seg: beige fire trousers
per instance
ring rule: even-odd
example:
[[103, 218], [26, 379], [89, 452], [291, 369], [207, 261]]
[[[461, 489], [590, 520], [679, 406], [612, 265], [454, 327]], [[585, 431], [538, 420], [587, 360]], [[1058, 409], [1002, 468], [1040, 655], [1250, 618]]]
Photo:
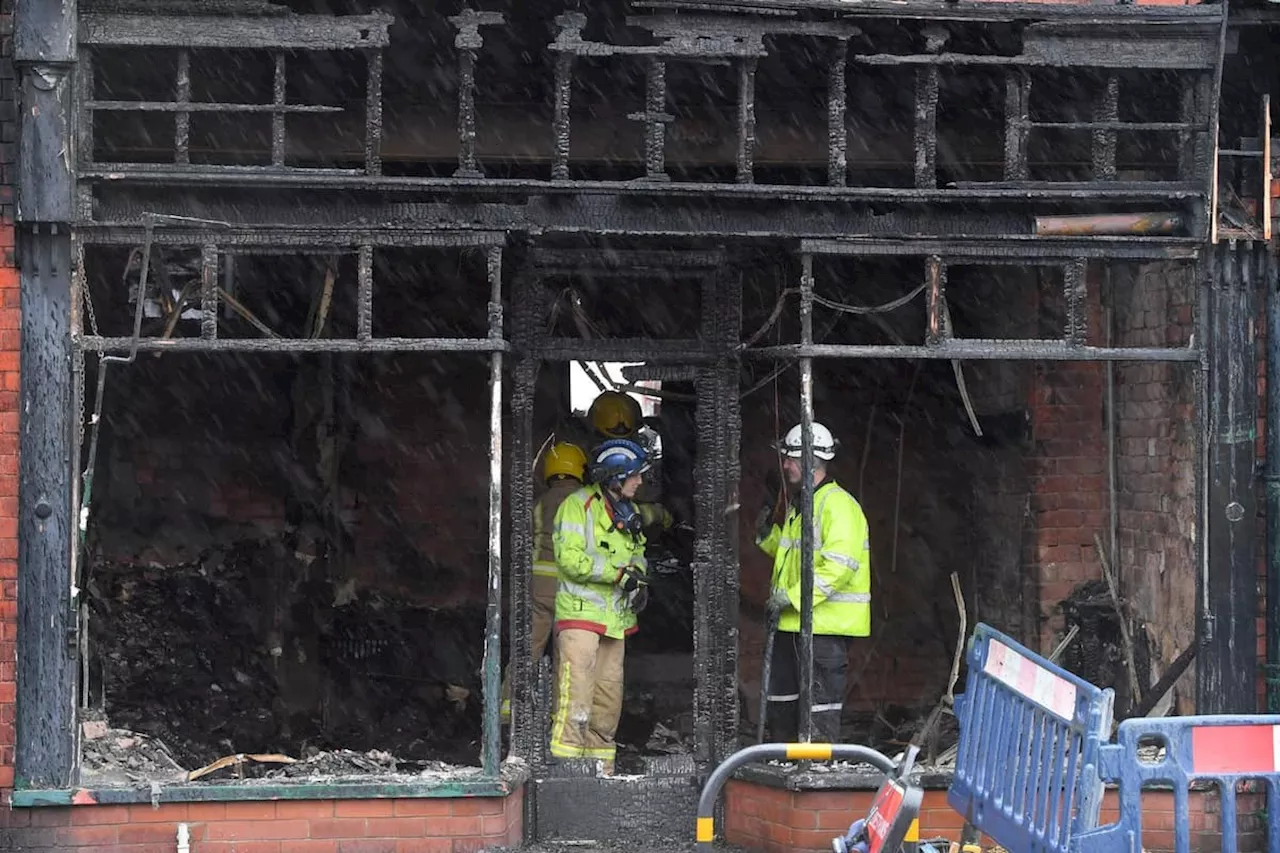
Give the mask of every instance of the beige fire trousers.
[[604, 760], [606, 772], [611, 772], [616, 751], [614, 739], [622, 709], [625, 639], [612, 639], [584, 629], [564, 629], [558, 632], [556, 640], [557, 655], [556, 698], [550, 745], [551, 755], [561, 758], [590, 758]]
[[[551, 636], [555, 613], [555, 601], [558, 584], [556, 577], [534, 574], [532, 578], [531, 590], [532, 608], [531, 641], [531, 658], [536, 666], [547, 647]], [[511, 712], [510, 705], [510, 666], [504, 675], [501, 690], [501, 716], [504, 721], [509, 721]]]

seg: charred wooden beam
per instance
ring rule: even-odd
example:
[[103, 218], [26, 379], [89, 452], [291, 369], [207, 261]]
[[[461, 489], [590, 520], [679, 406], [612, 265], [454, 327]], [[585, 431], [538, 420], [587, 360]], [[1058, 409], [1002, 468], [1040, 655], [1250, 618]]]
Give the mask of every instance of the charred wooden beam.
[[502, 249], [491, 246], [486, 252], [486, 270], [490, 293], [488, 308], [488, 339], [495, 347], [490, 356], [489, 449], [488, 540], [488, 575], [485, 631], [482, 666], [483, 672], [482, 768], [487, 775], [498, 777], [501, 759], [501, 674], [503, 491], [503, 353], [505, 349], [502, 301]]
[[360, 341], [369, 342], [373, 337], [372, 324], [373, 306], [373, 247], [369, 245], [364, 245], [359, 248], [358, 262], [357, 309], [358, 310], [357, 337]]
[[389, 43], [389, 27], [395, 21], [392, 16], [380, 13], [348, 16], [302, 15], [251, 17], [219, 16], [180, 16], [87, 13], [80, 18], [80, 40], [82, 44], [120, 46], [167, 46], [187, 48], [268, 49], [301, 50], [343, 50], [385, 48]]
[[1256, 315], [1254, 301], [1259, 271], [1265, 261], [1266, 244], [1229, 241], [1218, 246], [1209, 257], [1207, 268], [1210, 297], [1210, 338], [1207, 344], [1209, 416], [1206, 506], [1208, 554], [1198, 596], [1201, 647], [1197, 664], [1197, 714], [1254, 713], [1256, 708], [1258, 582], [1257, 577], [1256, 437], [1257, 419], [1257, 356], [1253, 330]]
[[1083, 259], [1075, 259], [1064, 268], [1064, 294], [1066, 306], [1066, 320], [1065, 341], [1068, 347], [1080, 348], [1085, 346], [1087, 337], [1087, 313], [1086, 272], [1087, 262]]
[[784, 345], [743, 350], [746, 357], [759, 358], [790, 359], [803, 357], [841, 359], [882, 358], [952, 360], [1067, 361], [1090, 362], [1120, 361], [1173, 362], [1197, 362], [1201, 352], [1193, 348], [1104, 347], [1068, 347], [1064, 341], [954, 339], [934, 346], [890, 345], [842, 345], [838, 344]]
[[950, 240], [895, 238], [814, 239], [801, 241], [801, 251], [817, 255], [876, 256], [925, 256], [936, 254], [946, 257], [951, 264], [982, 265], [1062, 265], [1077, 257], [1140, 260], [1194, 260], [1200, 252], [1199, 242], [1188, 240], [1169, 241], [1163, 240], [1136, 241], [1104, 236], [1092, 237], [1088, 240], [1046, 240], [1025, 236], [983, 239], [965, 238]]
[[75, 762], [76, 650], [79, 601], [73, 599], [73, 459], [77, 458], [73, 366], [71, 285], [73, 257], [70, 223], [75, 218], [73, 72], [77, 56], [77, 9], [74, 0], [56, 4], [34, 0], [17, 0], [14, 6], [13, 57], [19, 76], [17, 184], [17, 251], [21, 296], [19, 487], [17, 522], [17, 641], [15, 787], [66, 788], [71, 783]]
[[800, 305], [800, 369], [801, 483], [799, 504], [801, 524], [800, 551], [800, 617], [798, 673], [799, 677], [798, 732], [800, 742], [811, 742], [813, 737], [813, 713], [814, 665], [813, 630], [814, 551], [816, 546], [814, 526], [814, 474], [815, 464], [813, 434], [813, 385], [811, 348], [813, 344], [812, 320], [814, 297], [813, 256], [804, 253], [801, 257]]
[[381, 50], [367, 50], [366, 55], [367, 68], [366, 93], [365, 164], [365, 173], [372, 176], [381, 174], [381, 154], [383, 125], [382, 116], [382, 91], [383, 57]]
[[739, 66], [739, 90], [737, 182], [749, 184], [754, 182], [753, 168], [756, 133], [755, 103], [756, 99], [756, 75], [758, 60], [754, 58], [742, 60]]
[[209, 244], [202, 247], [201, 266], [201, 337], [210, 340], [217, 338], [218, 285], [219, 281], [218, 254], [216, 245]]
[[926, 280], [927, 314], [926, 345], [933, 346], [941, 344], [950, 335], [943, 318], [946, 282], [946, 269], [939, 255], [929, 255], [926, 259]]
[[284, 53], [278, 51], [273, 54], [273, 102], [272, 121], [272, 165], [283, 168], [286, 160], [286, 59]]
[[222, 338], [214, 340], [200, 338], [118, 337], [83, 336], [78, 343], [83, 349], [110, 354], [129, 353], [135, 349], [139, 352], [175, 352], [198, 353], [222, 352], [261, 353], [308, 353], [331, 352], [340, 353], [413, 352], [461, 353], [488, 353], [506, 350], [506, 345], [493, 342], [487, 338]]
[[480, 26], [504, 24], [505, 20], [501, 13], [479, 12], [466, 7], [462, 12], [448, 19], [458, 31], [454, 45], [459, 52], [458, 132], [460, 144], [458, 169], [454, 172], [457, 177], [484, 177], [477, 165], [475, 146], [476, 135], [475, 88], [475, 65], [479, 51], [483, 46], [483, 37], [480, 31]]
[[1029, 120], [1029, 102], [1031, 83], [1029, 74], [1024, 70], [1011, 70], [1006, 73], [1005, 133], [1005, 153], [1004, 176], [1007, 181], [1023, 181], [1029, 178], [1027, 125]]
[[1094, 120], [1104, 126], [1095, 128], [1092, 135], [1092, 158], [1093, 176], [1095, 180], [1108, 181], [1116, 179], [1116, 156], [1117, 134], [1109, 125], [1119, 123], [1118, 107], [1119, 103], [1119, 78], [1114, 74], [1109, 74], [1094, 107]]
[[847, 179], [847, 94], [848, 40], [841, 37], [834, 45], [828, 68], [828, 185], [834, 187], [845, 186]]
[[190, 114], [186, 108], [190, 102], [191, 87], [190, 68], [190, 51], [183, 50], [178, 53], [178, 60], [175, 93], [175, 106], [177, 111], [175, 118], [175, 162], [181, 165], [190, 164], [189, 139]]

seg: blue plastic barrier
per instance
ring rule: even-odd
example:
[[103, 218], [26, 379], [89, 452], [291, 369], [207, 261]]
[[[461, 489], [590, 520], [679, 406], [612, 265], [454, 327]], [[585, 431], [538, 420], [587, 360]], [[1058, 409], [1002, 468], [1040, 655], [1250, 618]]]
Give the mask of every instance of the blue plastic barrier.
[[[1232, 853], [1237, 849], [1236, 791], [1239, 781], [1265, 779], [1269, 852], [1280, 853], [1280, 716], [1195, 716], [1185, 717], [1128, 719], [1119, 725], [1115, 745], [1104, 745], [1100, 752], [1099, 772], [1105, 781], [1120, 784], [1120, 821], [1079, 834], [1075, 848], [1078, 853], [1109, 853], [1120, 850], [1138, 850], [1141, 839], [1141, 792], [1144, 784], [1159, 783], [1171, 784], [1175, 803], [1175, 851], [1183, 853], [1190, 851], [1189, 786], [1196, 781], [1216, 783], [1221, 805], [1222, 851]], [[1163, 747], [1164, 753], [1155, 760], [1143, 760], [1138, 753], [1138, 745]]]
[[1097, 825], [1103, 787], [1096, 768], [1100, 747], [1107, 741], [1112, 723], [1113, 691], [1098, 688], [1052, 664], [985, 624], [977, 625], [969, 652], [965, 694], [957, 697], [955, 710], [961, 729], [955, 774], [948, 795], [949, 803], [973, 825], [1010, 850], [1020, 853], [1069, 853], [1072, 837]]
[[[966, 692], [955, 700], [960, 732], [957, 766], [947, 799], [970, 823], [1008, 849], [1022, 853], [1137, 853], [1141, 850], [1142, 786], [1162, 783], [1172, 788], [1175, 805], [1175, 845], [1177, 853], [1190, 852], [1189, 790], [1193, 782], [1215, 782], [1221, 799], [1221, 851], [1237, 851], [1236, 790], [1242, 780], [1265, 779], [1269, 853], [1280, 853], [1280, 716], [1234, 716], [1150, 718], [1127, 720], [1118, 727], [1116, 744], [1107, 743], [1112, 723], [1113, 691], [1087, 684], [986, 625], [979, 624], [968, 653]], [[1113, 782], [1120, 787], [1120, 818], [1114, 825], [1097, 826], [1104, 783]], [[1164, 747], [1156, 760], [1142, 760], [1138, 745]]]

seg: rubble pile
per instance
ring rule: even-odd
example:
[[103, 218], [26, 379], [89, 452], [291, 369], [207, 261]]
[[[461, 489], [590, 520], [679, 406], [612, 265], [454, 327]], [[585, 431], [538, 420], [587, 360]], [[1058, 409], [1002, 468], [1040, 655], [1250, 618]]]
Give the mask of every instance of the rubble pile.
[[357, 590], [353, 584], [329, 582], [318, 563], [306, 562], [279, 543], [267, 540], [208, 550], [196, 560], [178, 565], [96, 564], [89, 581], [92, 698], [108, 719], [111, 733], [86, 746], [86, 765], [118, 770], [139, 759], [135, 735], [162, 743], [171, 762], [190, 771], [235, 753], [280, 754], [300, 760], [300, 765], [273, 768], [287, 775], [412, 771], [435, 762], [478, 764], [480, 732], [480, 677], [484, 616], [483, 607], [433, 609], [383, 593]]

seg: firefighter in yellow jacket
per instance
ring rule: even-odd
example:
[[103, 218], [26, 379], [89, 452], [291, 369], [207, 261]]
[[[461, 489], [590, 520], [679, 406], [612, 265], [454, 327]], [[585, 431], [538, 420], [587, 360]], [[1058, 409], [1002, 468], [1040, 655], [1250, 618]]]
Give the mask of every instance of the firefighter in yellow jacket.
[[[582, 449], [575, 444], [560, 442], [549, 448], [543, 462], [543, 479], [548, 489], [536, 502], [533, 512], [533, 556], [531, 594], [532, 604], [531, 655], [535, 665], [547, 649], [553, 626], [558, 580], [558, 574], [552, 538], [555, 516], [564, 500], [580, 488], [585, 480], [586, 457]], [[501, 694], [501, 714], [504, 721], [510, 720], [510, 687], [508, 674], [504, 675]]]
[[648, 583], [643, 520], [633, 501], [647, 466], [647, 454], [637, 443], [622, 439], [606, 441], [593, 451], [588, 474], [593, 484], [573, 493], [563, 502], [555, 518], [554, 548], [560, 578], [556, 600], [556, 699], [549, 750], [554, 757], [599, 759], [604, 774], [612, 774], [616, 749], [614, 738], [622, 709], [625, 637], [637, 631], [637, 615], [647, 601]]
[[[815, 422], [812, 426], [814, 457], [813, 539], [814, 569], [813, 606], [813, 687], [811, 711], [815, 742], [838, 741], [851, 637], [870, 636], [871, 581], [868, 524], [861, 508], [852, 495], [827, 476], [827, 463], [835, 457], [835, 442], [828, 428]], [[799, 503], [801, 479], [801, 425], [791, 428], [779, 448], [784, 476], [794, 493], [782, 525], [774, 523], [777, 495], [771, 495], [757, 522], [757, 545], [774, 559], [771, 594], [767, 607], [770, 620], [778, 620], [768, 693], [768, 719], [772, 740], [791, 742], [798, 738], [800, 604], [801, 600], [801, 513]]]

